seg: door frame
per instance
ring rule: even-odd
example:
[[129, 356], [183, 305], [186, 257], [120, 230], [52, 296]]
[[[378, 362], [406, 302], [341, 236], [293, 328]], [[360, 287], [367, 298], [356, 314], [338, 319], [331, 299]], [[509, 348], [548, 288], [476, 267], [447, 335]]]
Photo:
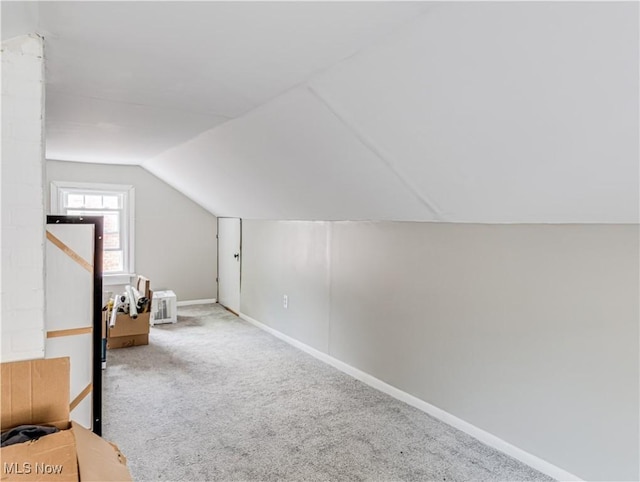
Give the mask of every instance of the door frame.
[[95, 434], [102, 436], [102, 311], [103, 269], [103, 216], [78, 216], [56, 215], [46, 215], [46, 224], [90, 224], [94, 226], [94, 248], [93, 273], [93, 352], [92, 375], [93, 379], [92, 402], [92, 429]]
[[217, 244], [216, 249], [217, 253], [216, 272], [216, 296], [218, 304], [239, 317], [239, 314], [220, 303], [220, 284], [219, 280], [220, 274], [220, 261], [219, 222], [220, 219], [239, 219], [239, 290], [241, 294], [242, 276], [242, 218], [227, 216], [219, 216], [216, 220], [216, 238]]

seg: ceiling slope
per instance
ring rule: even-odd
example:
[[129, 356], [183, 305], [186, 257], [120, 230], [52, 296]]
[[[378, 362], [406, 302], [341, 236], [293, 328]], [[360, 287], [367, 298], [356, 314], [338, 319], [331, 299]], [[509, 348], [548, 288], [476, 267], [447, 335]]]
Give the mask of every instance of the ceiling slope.
[[403, 181], [373, 152], [336, 118], [334, 114], [306, 88], [302, 87], [292, 91], [238, 119], [211, 130], [145, 163], [144, 167], [216, 215], [263, 219], [363, 220], [368, 219], [437, 220], [436, 215], [424, 202], [408, 190]]
[[307, 86], [290, 93], [235, 121], [226, 123], [143, 164], [148, 169], [216, 214], [266, 219], [381, 219], [492, 223], [637, 223], [639, 206], [638, 135], [638, 5], [633, 3], [600, 3], [456, 2], [436, 7], [387, 39], [310, 78]]
[[370, 49], [310, 82], [316, 91], [349, 117], [352, 123], [390, 154], [396, 168], [413, 181], [419, 193], [430, 196], [440, 207], [446, 220], [455, 222], [524, 223], [638, 223], [639, 188], [638, 123], [638, 3], [481, 2], [452, 4], [433, 12], [375, 49]]
[[352, 55], [366, 45], [424, 11], [428, 6], [415, 2], [129, 2], [39, 2], [39, 32], [45, 37], [47, 92], [46, 120], [47, 138], [47, 159], [138, 164], [211, 128], [238, 117], [303, 82], [314, 73]]
[[140, 164], [216, 214], [268, 219], [379, 219], [493, 223], [639, 223], [639, 65], [638, 2], [2, 2], [3, 38], [36, 24], [46, 41], [46, 133], [48, 158], [89, 162]]

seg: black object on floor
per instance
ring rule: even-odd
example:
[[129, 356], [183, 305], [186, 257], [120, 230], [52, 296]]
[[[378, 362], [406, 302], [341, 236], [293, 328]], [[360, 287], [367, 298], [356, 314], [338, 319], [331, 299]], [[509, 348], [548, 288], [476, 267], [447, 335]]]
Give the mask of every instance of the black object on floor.
[[3, 447], [28, 441], [37, 439], [43, 436], [58, 432], [58, 428], [50, 426], [28, 425], [20, 425], [1, 434], [1, 442], [0, 446]]

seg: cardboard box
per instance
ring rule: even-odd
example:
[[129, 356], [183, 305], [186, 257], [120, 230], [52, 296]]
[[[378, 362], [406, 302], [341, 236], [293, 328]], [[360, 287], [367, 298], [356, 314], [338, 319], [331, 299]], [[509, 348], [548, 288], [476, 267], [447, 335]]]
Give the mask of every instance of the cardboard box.
[[108, 339], [126, 336], [149, 334], [150, 328], [150, 314], [148, 311], [147, 313], [139, 314], [136, 319], [131, 318], [128, 314], [118, 314], [116, 318], [115, 326], [108, 328]]
[[69, 357], [62, 358], [33, 360], [1, 364], [1, 406], [0, 429], [4, 431], [25, 424], [49, 425], [56, 426], [60, 431], [35, 440], [0, 448], [2, 463], [0, 470], [0, 480], [7, 481], [125, 481], [132, 480], [126, 465], [126, 459], [116, 447], [75, 422], [69, 422], [69, 378], [70, 368]]
[[128, 314], [117, 314], [116, 319], [115, 326], [109, 327], [109, 321], [110, 313], [105, 311], [104, 318], [104, 326], [107, 327], [107, 338], [106, 349], [123, 348], [148, 344], [148, 337], [150, 329], [150, 310], [153, 293], [150, 287], [150, 283], [148, 279], [142, 276], [138, 276], [135, 284], [138, 291], [150, 300], [147, 309], [144, 313], [139, 313], [136, 319], [131, 318]]
[[[148, 340], [150, 328], [150, 312], [139, 314], [135, 320], [126, 314], [118, 314], [116, 317], [116, 322], [114, 327], [108, 327], [107, 331], [107, 349], [121, 348], [148, 344]], [[106, 319], [105, 322], [107, 326], [109, 325], [108, 315], [105, 315]]]
[[152, 295], [152, 292], [150, 288], [150, 280], [144, 276], [138, 275], [136, 281], [135, 286], [137, 290], [147, 298], [151, 299]]
[[0, 480], [5, 481], [32, 481], [36, 480], [75, 481], [79, 480], [77, 456], [76, 451], [76, 442], [72, 427], [65, 430], [45, 436], [35, 441], [12, 445], [1, 449], [2, 461]]
[[147, 334], [140, 335], [122, 336], [107, 339], [107, 349], [112, 349], [132, 347], [135, 346], [148, 345], [149, 341], [149, 335]]

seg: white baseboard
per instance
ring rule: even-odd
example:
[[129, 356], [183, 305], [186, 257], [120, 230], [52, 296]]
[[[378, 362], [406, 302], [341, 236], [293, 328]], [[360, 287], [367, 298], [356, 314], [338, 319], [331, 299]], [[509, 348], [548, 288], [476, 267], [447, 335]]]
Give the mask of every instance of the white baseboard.
[[583, 481], [579, 477], [515, 446], [494, 435], [467, 422], [443, 410], [378, 379], [327, 354], [305, 344], [266, 325], [240, 312], [240, 317], [246, 321], [322, 361], [380, 391], [423, 411], [447, 424], [456, 428], [468, 434], [489, 446], [494, 448], [559, 481]]
[[214, 304], [218, 301], [214, 298], [215, 299], [208, 299], [188, 300], [178, 301], [177, 304], [178, 307], [185, 306], [195, 305], [206, 304]]

